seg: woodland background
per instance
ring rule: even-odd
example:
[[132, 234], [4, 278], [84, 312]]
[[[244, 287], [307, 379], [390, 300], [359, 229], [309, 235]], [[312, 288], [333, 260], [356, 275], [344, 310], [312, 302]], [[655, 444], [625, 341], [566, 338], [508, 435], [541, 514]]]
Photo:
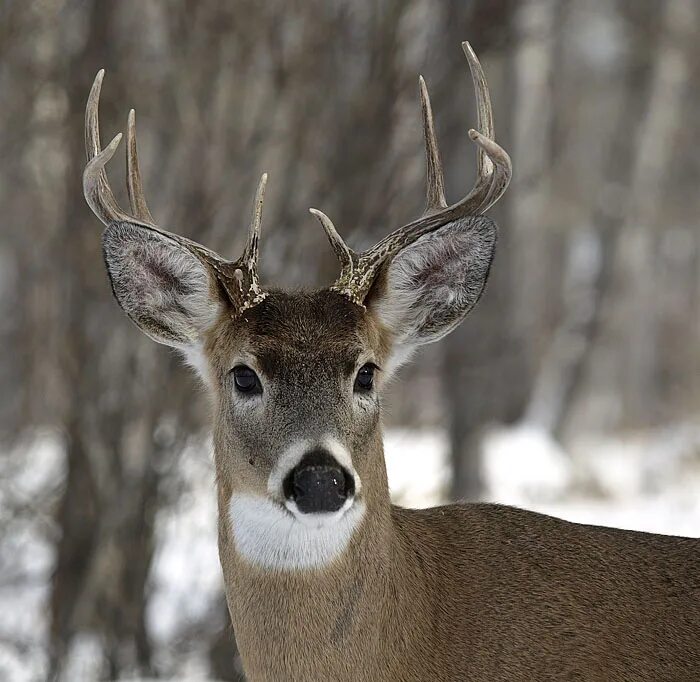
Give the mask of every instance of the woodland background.
[[[186, 593], [202, 592], [197, 576], [219, 572], [212, 545], [189, 545], [176, 520], [196, 507], [213, 528], [214, 512], [207, 434], [207, 402], [192, 374], [167, 350], [144, 338], [113, 302], [100, 251], [100, 227], [81, 196], [84, 104], [96, 70], [106, 68], [101, 111], [103, 143], [125, 127], [129, 107], [137, 110], [141, 161], [149, 204], [160, 224], [233, 257], [242, 247], [257, 178], [269, 170], [261, 249], [262, 278], [281, 285], [319, 285], [333, 280], [337, 264], [308, 206], [327, 211], [351, 245], [359, 249], [421, 212], [425, 197], [417, 76], [421, 72], [430, 86], [450, 198], [459, 197], [473, 182], [476, 155], [466, 132], [476, 122], [472, 87], [460, 42], [468, 38], [481, 59], [491, 88], [498, 140], [512, 155], [515, 172], [511, 188], [492, 213], [502, 231], [488, 290], [468, 321], [444, 341], [426, 349], [402, 373], [386, 402], [386, 421], [393, 432], [428, 433], [441, 440], [447, 474], [433, 497], [517, 501], [491, 486], [490, 457], [508, 456], [504, 468], [546, 481], [554, 469], [567, 475], [525, 502], [576, 500], [583, 511], [623, 490], [653, 495], [683, 485], [689, 500], [700, 497], [700, 322], [700, 3], [695, 0], [232, 0], [0, 0], [0, 17], [0, 462], [0, 678], [14, 680], [197, 676], [241, 680], [218, 582], [194, 609], [180, 608], [157, 585], [165, 570]], [[109, 166], [113, 187], [122, 192], [125, 165], [121, 153]], [[688, 534], [700, 534], [700, 517], [682, 512]], [[614, 464], [619, 485], [605, 488]]]

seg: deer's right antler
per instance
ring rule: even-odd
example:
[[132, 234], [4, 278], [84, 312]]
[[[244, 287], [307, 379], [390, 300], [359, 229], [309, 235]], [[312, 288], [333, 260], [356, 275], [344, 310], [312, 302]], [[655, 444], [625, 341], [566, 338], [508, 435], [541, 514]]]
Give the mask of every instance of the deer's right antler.
[[476, 93], [479, 130], [470, 129], [469, 136], [478, 145], [477, 162], [477, 179], [471, 191], [456, 203], [448, 206], [445, 198], [443, 172], [434, 126], [431, 104], [424, 79], [420, 77], [419, 84], [426, 153], [427, 177], [427, 205], [423, 216], [397, 229], [368, 250], [359, 254], [347, 247], [326, 215], [315, 209], [310, 209], [319, 219], [342, 265], [341, 274], [331, 288], [347, 296], [358, 305], [362, 304], [381, 268], [405, 248], [424, 235], [434, 231], [448, 223], [467, 216], [480, 215], [498, 201], [505, 191], [511, 179], [512, 169], [510, 157], [495, 141], [492, 111], [488, 87], [482, 68], [470, 44], [465, 41], [462, 46], [468, 61]]
[[252, 219], [244, 252], [237, 261], [228, 261], [209, 249], [187, 238], [168, 232], [157, 227], [145, 200], [138, 160], [135, 127], [135, 113], [133, 109], [129, 112], [127, 128], [127, 187], [131, 213], [124, 212], [120, 207], [110, 186], [105, 167], [114, 154], [123, 135], [119, 133], [103, 150], [100, 143], [98, 107], [104, 70], [100, 70], [95, 77], [87, 102], [85, 118], [85, 142], [88, 161], [83, 173], [83, 188], [86, 201], [97, 217], [107, 226], [117, 223], [126, 222], [160, 234], [177, 243], [198, 258], [221, 284], [232, 304], [235, 316], [264, 299], [266, 294], [259, 285], [257, 268], [259, 238], [264, 192], [268, 174], [263, 174], [258, 185]]

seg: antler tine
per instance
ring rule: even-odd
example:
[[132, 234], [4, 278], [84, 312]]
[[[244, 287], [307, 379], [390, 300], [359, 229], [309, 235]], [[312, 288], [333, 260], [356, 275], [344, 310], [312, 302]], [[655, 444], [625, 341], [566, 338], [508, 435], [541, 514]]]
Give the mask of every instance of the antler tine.
[[[494, 139], [494, 129], [492, 111], [488, 87], [482, 67], [468, 40], [462, 43], [462, 48], [468, 62], [476, 100], [477, 120], [477, 126], [483, 137]], [[482, 146], [477, 147], [477, 169], [475, 182], [473, 188], [461, 201], [466, 206], [473, 207], [474, 212], [481, 212], [486, 199], [489, 193], [493, 165]]]
[[447, 206], [445, 198], [443, 170], [435, 130], [431, 104], [427, 87], [423, 77], [419, 75], [419, 86], [424, 135], [426, 159], [426, 213], [434, 211]]
[[263, 173], [260, 179], [257, 189], [254, 202], [253, 213], [246, 245], [242, 256], [240, 260], [250, 271], [257, 279], [257, 266], [259, 250], [259, 239], [262, 217], [262, 213], [265, 191], [268, 177], [267, 173]]
[[108, 226], [116, 222], [129, 222], [149, 231], [158, 233], [186, 249], [205, 265], [223, 288], [232, 304], [232, 315], [236, 316], [262, 301], [268, 294], [260, 288], [257, 272], [258, 245], [263, 203], [267, 174], [262, 175], [257, 191], [252, 220], [246, 245], [242, 257], [235, 261], [227, 261], [209, 249], [189, 239], [166, 231], [156, 226], [145, 199], [138, 160], [135, 126], [135, 111], [131, 110], [128, 115], [126, 160], [127, 166], [127, 186], [131, 215], [121, 210], [110, 187], [104, 167], [114, 154], [122, 136], [118, 134], [103, 151], [100, 145], [98, 108], [101, 87], [105, 71], [100, 69], [93, 83], [86, 107], [85, 124], [85, 139], [88, 162], [83, 173], [83, 187], [86, 201], [100, 220]]
[[128, 216], [120, 209], [109, 184], [107, 176], [104, 169], [106, 164], [112, 157], [122, 137], [121, 133], [116, 136], [104, 150], [101, 150], [99, 128], [99, 102], [101, 87], [104, 76], [104, 69], [100, 69], [96, 76], [91, 89], [86, 107], [85, 120], [85, 143], [88, 162], [83, 173], [83, 187], [86, 200], [90, 207], [99, 219], [106, 225], [112, 222], [127, 220]]
[[512, 163], [508, 154], [495, 141], [484, 136], [476, 130], [472, 129], [468, 132], [470, 137], [487, 156], [487, 160], [492, 164], [493, 168], [490, 177], [489, 187], [485, 197], [482, 202], [479, 212], [482, 213], [496, 203], [507, 189], [512, 175]]
[[463, 41], [462, 47], [470, 68], [477, 104], [478, 130], [470, 129], [469, 136], [479, 147], [477, 155], [477, 179], [474, 188], [463, 201], [470, 206], [481, 200], [477, 210], [480, 214], [497, 202], [509, 184], [512, 173], [512, 164], [509, 156], [495, 141], [495, 134], [492, 109], [488, 85], [481, 65], [469, 41]]
[[106, 225], [116, 221], [123, 221], [127, 217], [121, 212], [104, 178], [104, 167], [114, 154], [123, 136], [119, 132], [104, 150], [102, 150], [87, 163], [83, 173], [83, 187], [84, 195], [88, 204], [97, 217]]
[[127, 172], [127, 188], [131, 212], [137, 219], [156, 225], [145, 199], [142, 184], [137, 149], [135, 123], [135, 112], [132, 108], [128, 114], [127, 131], [126, 158]]
[[[489, 88], [481, 65], [471, 45], [467, 40], [462, 43], [462, 48], [468, 62], [473, 83], [476, 98], [478, 130], [487, 138], [494, 139], [494, 127]], [[477, 159], [477, 172], [480, 177], [488, 175], [491, 170], [490, 162], [485, 152], [479, 149]]]
[[362, 303], [383, 264], [389, 261], [400, 251], [413, 243], [422, 236], [438, 229], [448, 223], [467, 216], [480, 215], [497, 201], [506, 189], [512, 174], [510, 157], [495, 141], [492, 111], [487, 82], [480, 64], [469, 42], [463, 42], [462, 46], [470, 67], [476, 97], [479, 130], [469, 130], [470, 137], [477, 145], [477, 178], [473, 188], [465, 197], [448, 206], [444, 194], [444, 181], [428, 92], [423, 78], [419, 80], [427, 163], [427, 208], [424, 216], [399, 228], [384, 238], [369, 250], [355, 257], [350, 281], [346, 284], [344, 271], [332, 288], [341, 291], [355, 302]]
[[240, 314], [259, 303], [266, 298], [267, 294], [260, 286], [257, 269], [259, 249], [259, 239], [265, 190], [268, 176], [263, 172], [258, 185], [253, 208], [253, 214], [245, 247], [242, 255], [238, 260], [227, 263], [214, 263], [209, 261], [217, 272], [217, 276], [222, 284], [235, 308], [234, 316]]
[[86, 106], [85, 121], [85, 143], [88, 162], [101, 152], [100, 144], [99, 125], [98, 109], [102, 83], [104, 78], [105, 70], [101, 68], [96, 75], [91, 88]]
[[345, 243], [328, 216], [319, 210], [311, 207], [308, 211], [317, 218], [322, 226], [327, 237], [333, 249], [341, 264], [341, 273], [334, 286], [341, 287], [348, 285], [352, 280], [352, 276], [354, 267], [353, 258], [354, 253]]

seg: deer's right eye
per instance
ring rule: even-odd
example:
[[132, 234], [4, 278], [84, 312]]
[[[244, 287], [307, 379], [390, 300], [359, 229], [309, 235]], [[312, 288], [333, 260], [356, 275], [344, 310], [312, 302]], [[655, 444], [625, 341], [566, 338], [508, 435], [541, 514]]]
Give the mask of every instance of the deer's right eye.
[[244, 365], [240, 365], [233, 368], [232, 372], [234, 377], [234, 382], [237, 392], [247, 394], [257, 394], [262, 393], [262, 387], [256, 373], [250, 368]]
[[368, 391], [372, 389], [374, 380], [374, 375], [377, 368], [373, 363], [367, 363], [360, 368], [356, 377], [354, 388], [355, 391]]

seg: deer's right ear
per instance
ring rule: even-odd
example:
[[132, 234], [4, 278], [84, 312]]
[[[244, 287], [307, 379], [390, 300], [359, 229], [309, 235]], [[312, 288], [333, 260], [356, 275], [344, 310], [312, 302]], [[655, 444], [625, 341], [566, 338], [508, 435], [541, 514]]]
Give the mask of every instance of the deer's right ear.
[[190, 359], [201, 347], [203, 334], [216, 320], [222, 304], [214, 279], [206, 266], [183, 246], [164, 234], [122, 221], [111, 225], [103, 233], [103, 251], [114, 295], [122, 308], [143, 332], [156, 341], [180, 349]]
[[454, 329], [476, 304], [485, 287], [494, 253], [497, 239], [497, 226], [492, 220], [484, 216], [472, 216], [448, 223], [437, 230], [425, 235], [398, 253], [382, 273], [370, 292], [366, 303], [392, 335], [393, 354], [389, 362], [390, 371], [407, 360], [418, 346], [439, 340]]

